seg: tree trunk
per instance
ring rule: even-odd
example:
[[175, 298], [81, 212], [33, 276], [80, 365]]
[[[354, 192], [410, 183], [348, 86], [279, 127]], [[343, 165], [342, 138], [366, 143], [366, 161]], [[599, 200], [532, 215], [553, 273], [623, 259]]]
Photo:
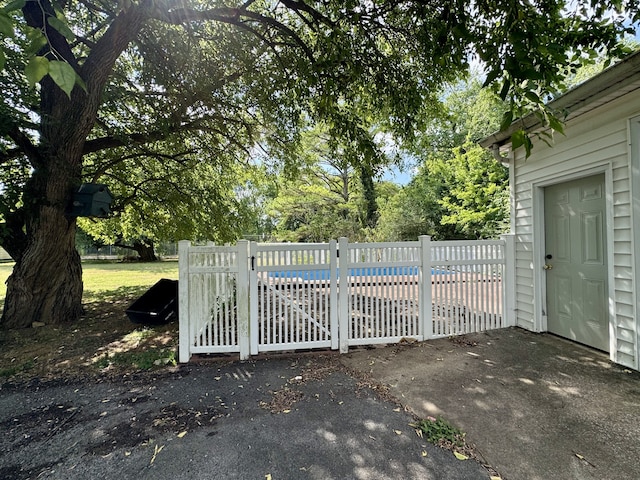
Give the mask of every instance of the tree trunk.
[[378, 212], [375, 188], [373, 177], [374, 176], [373, 169], [368, 165], [363, 164], [359, 166], [360, 179], [363, 190], [363, 194], [365, 201], [366, 214], [365, 221], [366, 227], [375, 228], [378, 220]]
[[132, 244], [134, 249], [138, 254], [141, 262], [153, 262], [159, 260], [155, 254], [154, 249], [154, 245], [153, 241], [149, 240], [144, 240], [142, 241], [136, 241]]
[[135, 251], [138, 255], [139, 261], [144, 262], [150, 262], [159, 261], [155, 253], [155, 249], [154, 244], [152, 240], [145, 239], [143, 240], [136, 240], [130, 245], [123, 243], [121, 239], [114, 243], [114, 246], [125, 249]]
[[[84, 88], [76, 86], [69, 95], [63, 92], [48, 75], [40, 80], [40, 126], [37, 145], [32, 144], [26, 136], [20, 136], [20, 147], [32, 166], [32, 175], [24, 192], [22, 219], [25, 230], [25, 249], [13, 248], [16, 262], [13, 272], [7, 282], [7, 293], [0, 328], [29, 327], [34, 321], [55, 324], [77, 320], [82, 312], [82, 272], [80, 258], [75, 248], [75, 220], [65, 215], [74, 188], [80, 185], [85, 141], [96, 121], [98, 108], [103, 100], [104, 89], [118, 58], [140, 31], [150, 14], [152, 2], [140, 2], [120, 11], [80, 65], [66, 39], [51, 20], [57, 16], [51, 0], [25, 2], [22, 10], [26, 24], [45, 33], [47, 42], [37, 54], [52, 60], [67, 62], [83, 80]], [[13, 236], [19, 238], [14, 228]]]
[[[7, 281], [7, 292], [1, 324], [2, 328], [25, 328], [31, 326], [33, 322], [42, 322], [46, 324], [57, 324], [77, 320], [82, 312], [82, 274], [80, 257], [75, 248], [75, 221], [65, 216], [65, 203], [71, 190], [71, 178], [58, 175], [51, 175], [46, 182], [48, 202], [35, 208], [35, 217], [27, 223], [28, 242], [20, 258], [18, 258], [12, 274]], [[50, 201], [57, 196], [58, 202]]]

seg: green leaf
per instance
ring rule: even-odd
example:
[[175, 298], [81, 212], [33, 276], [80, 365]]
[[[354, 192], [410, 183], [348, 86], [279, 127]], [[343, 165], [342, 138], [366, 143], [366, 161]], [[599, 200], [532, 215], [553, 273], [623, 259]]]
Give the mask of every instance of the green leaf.
[[525, 134], [524, 130], [520, 129], [512, 134], [511, 136], [511, 140], [512, 146], [514, 150], [524, 145], [526, 133]]
[[51, 61], [49, 65], [49, 73], [53, 81], [70, 97], [71, 91], [72, 91], [76, 81], [76, 71], [68, 63], [60, 61]]
[[483, 84], [483, 87], [489, 86], [490, 84], [500, 76], [501, 72], [499, 69], [494, 69], [489, 72]]
[[17, 10], [21, 9], [25, 6], [26, 2], [26, 0], [15, 0], [10, 2], [3, 8], [4, 12], [8, 13]]
[[13, 2], [10, 2], [6, 4], [2, 10], [3, 10], [8, 13], [13, 11], [15, 10], [19, 10], [23, 7], [24, 7], [27, 2], [27, 0], [13, 0]]
[[26, 27], [26, 35], [29, 42], [28, 46], [25, 49], [25, 54], [30, 55], [37, 55], [41, 48], [47, 44], [47, 39], [41, 30], [36, 28]]
[[68, 26], [65, 22], [56, 17], [50, 16], [47, 20], [50, 26], [56, 30], [62, 35], [69, 41], [74, 41], [75, 35]]
[[524, 134], [524, 145], [526, 154], [526, 158], [527, 158], [531, 155], [531, 151], [533, 147], [532, 141], [528, 135]]
[[513, 120], [513, 113], [510, 109], [509, 111], [505, 111], [502, 117], [500, 126], [500, 130], [503, 131], [507, 129], [511, 124]]
[[0, 12], [0, 33], [7, 37], [14, 37], [14, 23], [12, 19], [4, 12]]
[[508, 94], [510, 88], [511, 82], [507, 79], [505, 79], [501, 90], [499, 94], [499, 97], [504, 101], [506, 98]]
[[531, 101], [537, 104], [541, 103], [540, 98], [536, 92], [531, 91], [527, 91], [526, 93], [525, 91], [525, 97]]
[[39, 56], [31, 58], [25, 68], [25, 74], [30, 85], [34, 85], [39, 82], [43, 77], [49, 73], [49, 62], [47, 58]]
[[75, 80], [77, 85], [86, 93], [88, 92], [87, 90], [87, 86], [84, 80], [77, 74], [76, 73], [76, 78]]
[[456, 451], [454, 451], [454, 456], [459, 460], [467, 460], [468, 458], [467, 456], [460, 453]]
[[6, 58], [3, 51], [0, 48], [0, 70], [4, 69], [5, 64], [6, 62]]
[[563, 135], [565, 135], [564, 132], [563, 124], [556, 117], [552, 115], [551, 114], [548, 118], [550, 127], [555, 131], [559, 132]]

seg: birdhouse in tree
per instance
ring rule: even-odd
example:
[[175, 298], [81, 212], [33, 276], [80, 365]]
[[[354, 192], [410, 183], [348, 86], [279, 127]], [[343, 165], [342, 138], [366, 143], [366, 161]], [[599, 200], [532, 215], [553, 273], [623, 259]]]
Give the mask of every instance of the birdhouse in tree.
[[89, 183], [81, 185], [77, 191], [73, 193], [70, 215], [74, 217], [107, 217], [110, 213], [110, 207], [113, 197], [106, 185], [102, 184], [94, 184]]

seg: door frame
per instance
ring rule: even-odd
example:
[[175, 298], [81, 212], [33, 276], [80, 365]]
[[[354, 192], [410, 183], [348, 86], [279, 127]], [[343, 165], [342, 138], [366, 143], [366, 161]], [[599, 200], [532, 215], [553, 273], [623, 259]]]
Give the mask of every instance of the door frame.
[[543, 268], [545, 251], [545, 220], [544, 195], [546, 187], [584, 178], [604, 173], [605, 178], [604, 182], [606, 203], [605, 212], [605, 226], [607, 234], [606, 249], [607, 268], [609, 333], [609, 353], [611, 361], [615, 361], [616, 348], [615, 321], [615, 289], [613, 271], [613, 221], [614, 217], [613, 196], [613, 168], [611, 162], [604, 162], [578, 170], [568, 171], [558, 174], [548, 174], [531, 183], [533, 210], [533, 268], [534, 290], [534, 329], [538, 332], [548, 331], [547, 318], [547, 301], [546, 274]]
[[630, 176], [630, 188], [632, 207], [631, 211], [632, 227], [632, 236], [631, 241], [634, 254], [632, 275], [634, 302], [634, 314], [636, 334], [636, 353], [634, 361], [635, 370], [640, 368], [640, 322], [638, 318], [640, 311], [640, 295], [637, 290], [640, 282], [640, 253], [637, 251], [640, 246], [640, 138], [640, 114], [629, 118], [628, 124], [628, 133]]

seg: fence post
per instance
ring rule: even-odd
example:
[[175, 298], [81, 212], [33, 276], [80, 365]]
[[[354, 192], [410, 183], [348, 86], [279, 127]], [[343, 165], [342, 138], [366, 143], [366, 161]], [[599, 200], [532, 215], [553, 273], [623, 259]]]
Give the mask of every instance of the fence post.
[[516, 250], [515, 233], [501, 235], [500, 238], [505, 241], [505, 270], [503, 274], [502, 285], [504, 317], [504, 326], [507, 327], [516, 325]]
[[338, 311], [339, 333], [339, 347], [340, 353], [347, 353], [349, 346], [349, 325], [350, 321], [349, 314], [349, 296], [350, 296], [348, 279], [349, 273], [349, 263], [348, 240], [346, 237], [340, 237], [338, 249], [338, 298], [339, 306]]
[[238, 343], [240, 351], [240, 360], [245, 360], [249, 358], [250, 354], [250, 346], [249, 305], [249, 242], [246, 240], [238, 240], [237, 246], [238, 275], [236, 285], [236, 303], [237, 313]]
[[250, 355], [257, 355], [259, 352], [259, 315], [258, 308], [259, 298], [258, 281], [256, 260], [257, 256], [257, 242], [251, 241], [249, 244], [249, 323], [250, 345]]
[[338, 321], [339, 317], [338, 310], [340, 308], [338, 302], [338, 273], [337, 264], [338, 260], [337, 249], [337, 244], [336, 240], [330, 240], [329, 245], [330, 296], [329, 300], [330, 304], [329, 310], [330, 314], [330, 325], [331, 347], [332, 350], [337, 350], [339, 347], [340, 331]]
[[432, 277], [431, 254], [431, 237], [427, 235], [419, 236], [420, 248], [420, 258], [419, 295], [419, 312], [421, 323], [421, 327], [423, 339], [427, 340], [433, 337], [433, 326], [432, 289]]
[[189, 362], [191, 355], [190, 349], [192, 337], [190, 330], [191, 328], [189, 318], [189, 250], [191, 242], [183, 239], [179, 244], [178, 255], [179, 253], [179, 296], [178, 300], [179, 332], [179, 362], [184, 363]]

